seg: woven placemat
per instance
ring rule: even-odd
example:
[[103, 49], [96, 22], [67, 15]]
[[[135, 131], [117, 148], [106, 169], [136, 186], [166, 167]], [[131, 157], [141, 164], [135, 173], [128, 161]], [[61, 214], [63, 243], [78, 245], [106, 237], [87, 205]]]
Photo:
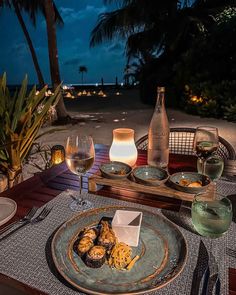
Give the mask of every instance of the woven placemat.
[[[51, 239], [56, 229], [65, 221], [72, 217], [75, 213], [71, 212], [68, 206], [72, 200], [70, 196], [71, 192], [65, 191], [48, 203], [54, 207], [49, 216], [43, 221], [34, 225], [29, 225], [23, 228], [6, 239], [0, 242], [0, 272], [26, 284], [52, 295], [68, 295], [83, 294], [69, 285], [66, 281], [59, 276], [52, 262], [50, 253], [50, 245]], [[192, 227], [190, 215], [190, 208], [184, 205], [181, 209], [179, 213], [163, 210], [128, 202], [120, 201], [91, 194], [87, 194], [86, 198], [93, 202], [95, 207], [103, 207], [117, 205], [140, 208], [148, 210], [154, 213], [162, 214], [172, 221], [176, 223], [188, 242], [188, 254], [187, 263], [182, 273], [172, 282], [158, 291], [149, 294], [171, 295], [176, 294], [190, 294], [193, 271], [196, 264], [200, 239], [202, 239], [207, 247], [213, 254], [218, 262], [221, 281], [221, 295], [228, 295], [228, 267], [236, 268], [236, 260], [226, 256], [225, 251], [226, 246], [233, 248], [235, 247], [236, 224], [233, 222], [227, 234], [220, 238], [216, 239], [211, 239], [203, 238], [196, 234]], [[218, 190], [223, 193], [229, 195], [236, 195], [236, 184], [222, 182], [218, 182]]]

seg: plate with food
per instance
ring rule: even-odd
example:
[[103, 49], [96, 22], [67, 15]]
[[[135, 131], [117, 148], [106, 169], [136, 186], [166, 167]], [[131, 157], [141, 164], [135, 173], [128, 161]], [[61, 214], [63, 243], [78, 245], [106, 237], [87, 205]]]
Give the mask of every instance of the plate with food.
[[169, 181], [172, 186], [176, 189], [183, 192], [190, 193], [198, 193], [206, 190], [210, 184], [211, 182], [210, 178], [208, 176], [201, 174], [193, 172], [179, 172], [173, 174], [169, 177]]
[[[187, 254], [187, 245], [184, 237], [177, 227], [165, 218], [157, 214], [135, 208], [113, 206], [111, 207], [93, 209], [82, 213], [65, 222], [57, 231], [54, 236], [52, 242], [52, 255], [55, 266], [61, 275], [72, 285], [79, 290], [89, 294], [142, 294], [156, 290], [164, 286], [176, 278], [182, 271], [186, 262]], [[136, 247], [131, 247], [124, 242], [119, 242], [112, 228], [111, 221], [115, 214], [116, 210], [124, 210], [141, 211], [143, 215], [138, 246]]]
[[100, 169], [101, 172], [104, 177], [112, 179], [122, 179], [128, 177], [132, 170], [132, 168], [128, 165], [122, 162], [114, 161], [112, 161], [107, 163], [101, 164]]

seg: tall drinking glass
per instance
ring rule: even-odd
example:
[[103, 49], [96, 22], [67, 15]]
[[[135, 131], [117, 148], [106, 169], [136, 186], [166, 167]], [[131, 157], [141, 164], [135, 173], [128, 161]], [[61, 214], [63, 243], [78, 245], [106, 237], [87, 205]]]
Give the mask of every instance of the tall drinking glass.
[[204, 173], [203, 168], [206, 157], [207, 158], [215, 152], [217, 151], [219, 145], [219, 141], [218, 130], [216, 127], [204, 126], [199, 126], [196, 130], [194, 138], [194, 145], [193, 147], [195, 152], [198, 157], [198, 172], [202, 174]]
[[67, 165], [71, 172], [78, 175], [80, 184], [79, 195], [70, 205], [70, 210], [75, 211], [85, 210], [93, 207], [90, 201], [84, 199], [82, 195], [82, 178], [85, 173], [93, 166], [95, 156], [95, 152], [94, 145], [92, 137], [88, 136], [80, 135], [75, 136], [70, 136], [67, 138], [66, 149], [66, 161]]

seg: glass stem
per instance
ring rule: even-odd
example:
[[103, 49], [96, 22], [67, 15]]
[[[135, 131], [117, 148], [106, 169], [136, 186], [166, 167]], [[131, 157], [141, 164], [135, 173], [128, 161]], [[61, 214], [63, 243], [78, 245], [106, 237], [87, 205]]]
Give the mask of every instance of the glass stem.
[[205, 159], [201, 159], [202, 163], [202, 169], [201, 174], [203, 174], [204, 176], [205, 171], [204, 162], [205, 164]]
[[83, 201], [82, 194], [82, 187], [83, 181], [82, 174], [80, 174], [79, 177], [79, 185], [80, 185], [79, 189], [79, 193], [80, 197], [79, 200], [80, 202]]

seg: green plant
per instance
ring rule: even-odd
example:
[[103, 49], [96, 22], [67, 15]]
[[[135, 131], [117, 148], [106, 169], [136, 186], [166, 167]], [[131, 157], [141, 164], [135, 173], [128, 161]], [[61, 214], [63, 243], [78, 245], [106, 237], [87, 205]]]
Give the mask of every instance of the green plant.
[[36, 87], [34, 86], [31, 91], [27, 94], [27, 75], [25, 78], [19, 91], [16, 91], [12, 97], [6, 83], [6, 73], [0, 78], [0, 146], [3, 146], [0, 150], [0, 170], [8, 175], [8, 184], [11, 188], [18, 180], [19, 175], [21, 174], [22, 164], [23, 161], [29, 152], [34, 142], [40, 135], [38, 137], [38, 132], [43, 123], [44, 118], [47, 114], [49, 109], [52, 105], [57, 103], [60, 97], [60, 84], [57, 88], [53, 96], [48, 97], [44, 96], [48, 86], [46, 86], [36, 94]]

